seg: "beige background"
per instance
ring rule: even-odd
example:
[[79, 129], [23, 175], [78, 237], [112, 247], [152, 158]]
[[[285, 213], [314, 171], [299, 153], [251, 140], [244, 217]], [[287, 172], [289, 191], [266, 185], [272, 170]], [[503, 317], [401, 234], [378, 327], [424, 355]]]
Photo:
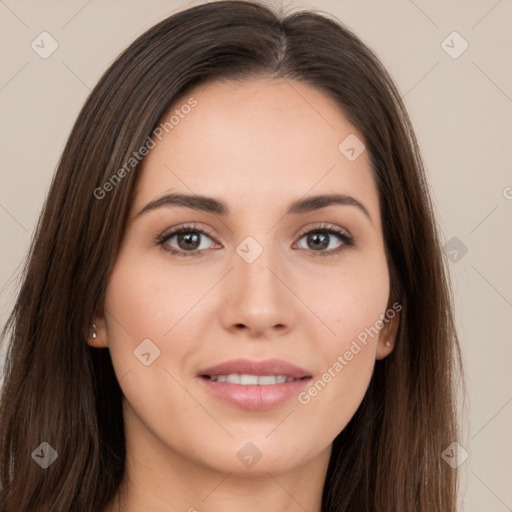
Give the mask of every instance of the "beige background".
[[[457, 320], [468, 377], [466, 436], [460, 442], [470, 456], [459, 468], [464, 476], [461, 498], [463, 511], [503, 512], [512, 510], [512, 450], [510, 433], [512, 424], [512, 326], [512, 274], [510, 266], [512, 250], [512, 177], [509, 153], [512, 129], [512, 0], [445, 1], [318, 0], [314, 3], [296, 2], [283, 4], [317, 9], [333, 14], [351, 28], [378, 54], [395, 79], [403, 95], [421, 145], [445, 242], [456, 236], [467, 249], [467, 253], [447, 251], [455, 291]], [[74, 0], [65, 2], [28, 0], [0, 0], [0, 37], [2, 61], [0, 72], [1, 145], [0, 190], [0, 323], [3, 327], [14, 298], [19, 268], [27, 251], [42, 204], [67, 136], [86, 97], [115, 56], [137, 36], [169, 14], [198, 3], [173, 0], [127, 1]], [[58, 42], [58, 50], [43, 60], [30, 45], [45, 30]], [[470, 46], [457, 58], [450, 57], [443, 48], [449, 45], [452, 53], [462, 49], [463, 40], [452, 36], [442, 43], [455, 30]]]

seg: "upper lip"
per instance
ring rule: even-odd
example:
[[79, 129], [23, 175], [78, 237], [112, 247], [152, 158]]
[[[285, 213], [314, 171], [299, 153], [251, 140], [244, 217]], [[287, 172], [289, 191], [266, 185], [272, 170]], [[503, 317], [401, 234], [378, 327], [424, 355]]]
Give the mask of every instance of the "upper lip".
[[296, 379], [300, 379], [306, 377], [311, 377], [311, 374], [306, 370], [283, 360], [275, 359], [268, 359], [261, 361], [254, 361], [247, 359], [233, 359], [205, 369], [199, 372], [199, 376], [213, 376], [235, 374], [247, 374], [259, 376], [270, 375], [291, 377]]

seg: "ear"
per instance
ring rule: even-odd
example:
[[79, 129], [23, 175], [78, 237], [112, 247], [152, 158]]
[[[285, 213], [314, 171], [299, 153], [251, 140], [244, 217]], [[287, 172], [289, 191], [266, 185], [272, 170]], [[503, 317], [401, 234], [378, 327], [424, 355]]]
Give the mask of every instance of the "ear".
[[382, 321], [384, 325], [380, 331], [377, 347], [376, 356], [377, 360], [383, 359], [389, 355], [393, 350], [395, 346], [396, 338], [400, 321], [400, 316], [399, 312], [392, 309], [395, 314], [391, 319], [388, 313], [389, 309], [388, 309], [385, 316]]
[[88, 345], [97, 348], [108, 348], [108, 341], [107, 337], [104, 311], [102, 307], [98, 306], [96, 309], [93, 320], [90, 326], [90, 330], [89, 335], [87, 341]]

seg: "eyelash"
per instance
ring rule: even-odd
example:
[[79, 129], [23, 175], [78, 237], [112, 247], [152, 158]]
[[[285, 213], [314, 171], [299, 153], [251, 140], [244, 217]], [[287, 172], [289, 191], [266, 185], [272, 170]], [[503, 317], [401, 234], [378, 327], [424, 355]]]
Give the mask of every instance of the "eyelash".
[[[303, 231], [299, 236], [299, 241], [306, 235], [312, 233], [325, 233], [339, 237], [342, 243], [338, 248], [325, 251], [311, 251], [315, 256], [328, 257], [336, 255], [347, 247], [355, 247], [355, 239], [343, 230], [333, 226], [323, 224]], [[205, 251], [206, 249], [189, 251], [178, 250], [173, 248], [165, 247], [165, 245], [173, 236], [185, 233], [196, 232], [211, 238], [213, 242], [218, 243], [213, 236], [207, 230], [198, 227], [194, 224], [189, 224], [168, 231], [157, 237], [156, 244], [160, 245], [165, 251], [175, 255], [187, 257], [197, 255]]]

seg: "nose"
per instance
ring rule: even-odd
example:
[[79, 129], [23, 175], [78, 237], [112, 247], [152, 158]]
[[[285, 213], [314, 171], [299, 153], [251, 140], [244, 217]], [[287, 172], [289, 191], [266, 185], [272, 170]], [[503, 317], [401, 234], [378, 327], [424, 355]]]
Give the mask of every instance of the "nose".
[[283, 264], [279, 264], [271, 249], [265, 248], [255, 261], [248, 263], [235, 252], [233, 256], [233, 270], [228, 273], [222, 312], [222, 321], [224, 328], [233, 332], [246, 331], [249, 336], [255, 338], [262, 338], [285, 334], [293, 328], [298, 307], [294, 303], [293, 286], [290, 274], [286, 272]]

